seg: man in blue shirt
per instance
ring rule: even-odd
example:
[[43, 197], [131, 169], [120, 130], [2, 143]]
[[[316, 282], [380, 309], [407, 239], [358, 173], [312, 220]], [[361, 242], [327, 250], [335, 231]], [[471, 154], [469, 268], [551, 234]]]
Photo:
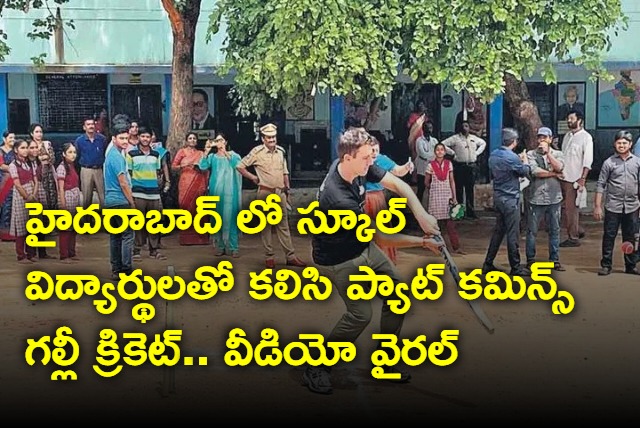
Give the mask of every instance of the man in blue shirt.
[[[116, 115], [113, 120], [112, 127], [112, 142], [111, 149], [107, 152], [104, 167], [105, 199], [105, 208], [116, 209], [126, 209], [135, 208], [134, 198], [132, 193], [131, 180], [123, 154], [128, 145], [130, 122], [126, 115]], [[113, 279], [119, 279], [119, 273], [130, 274], [133, 270], [132, 264], [133, 254], [134, 231], [129, 227], [121, 233], [110, 235], [110, 259]], [[121, 217], [113, 217], [112, 224], [116, 229], [121, 226]]]
[[100, 207], [104, 207], [104, 193], [103, 166], [105, 159], [106, 140], [104, 136], [96, 131], [95, 120], [91, 117], [84, 118], [83, 127], [85, 133], [77, 137], [75, 141], [76, 150], [78, 154], [77, 159], [80, 166], [80, 183], [82, 194], [82, 204], [85, 209], [92, 203], [94, 189], [98, 196]]
[[494, 261], [506, 233], [509, 264], [511, 268], [511, 275], [530, 276], [530, 270], [520, 264], [519, 242], [520, 226], [520, 177], [531, 176], [531, 167], [526, 161], [526, 153], [523, 151], [523, 158], [512, 152], [517, 145], [519, 137], [518, 132], [512, 128], [504, 128], [502, 132], [502, 146], [491, 153], [488, 161], [493, 183], [493, 190], [494, 208], [496, 212], [496, 221], [483, 266], [483, 273], [500, 270], [494, 266]]

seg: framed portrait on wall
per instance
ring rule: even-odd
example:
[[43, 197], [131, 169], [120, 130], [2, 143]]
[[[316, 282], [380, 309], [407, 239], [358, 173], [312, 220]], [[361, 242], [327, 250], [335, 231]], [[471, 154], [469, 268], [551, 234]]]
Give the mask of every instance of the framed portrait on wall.
[[598, 82], [597, 123], [598, 127], [607, 128], [627, 128], [640, 126], [640, 70], [621, 70], [613, 73], [616, 77], [614, 81], [606, 81], [600, 78]]
[[314, 97], [307, 93], [300, 93], [288, 101], [285, 108], [286, 116], [286, 120], [299, 121], [305, 121], [314, 120]]
[[565, 134], [568, 130], [566, 120], [568, 113], [572, 110], [580, 110], [586, 118], [585, 103], [586, 86], [585, 82], [563, 82], [557, 84], [557, 98], [556, 121], [556, 130], [558, 135]]
[[216, 128], [215, 113], [214, 86], [194, 86], [192, 92], [192, 102], [191, 106], [192, 124], [192, 130], [197, 132], [199, 140], [203, 139], [212, 138]]

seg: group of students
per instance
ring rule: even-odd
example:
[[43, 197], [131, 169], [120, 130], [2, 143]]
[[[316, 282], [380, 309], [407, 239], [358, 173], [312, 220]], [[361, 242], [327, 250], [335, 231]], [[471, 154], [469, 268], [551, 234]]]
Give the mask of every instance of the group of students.
[[[54, 151], [51, 143], [43, 138], [43, 127], [39, 124], [32, 124], [29, 130], [30, 140], [17, 139], [14, 133], [6, 130], [3, 134], [3, 143], [0, 150], [0, 167], [2, 174], [0, 185], [0, 230], [2, 241], [15, 241], [15, 249], [18, 262], [22, 264], [31, 264], [39, 259], [54, 258], [46, 252], [46, 247], [35, 248], [26, 244], [27, 231], [26, 225], [30, 215], [25, 205], [29, 202], [40, 202], [44, 209], [67, 209], [73, 213], [80, 204], [79, 178], [75, 167], [76, 149], [72, 143], [66, 143], [62, 149], [62, 160], [56, 167]], [[75, 234], [72, 230], [58, 232], [60, 259], [65, 262], [77, 260]]]

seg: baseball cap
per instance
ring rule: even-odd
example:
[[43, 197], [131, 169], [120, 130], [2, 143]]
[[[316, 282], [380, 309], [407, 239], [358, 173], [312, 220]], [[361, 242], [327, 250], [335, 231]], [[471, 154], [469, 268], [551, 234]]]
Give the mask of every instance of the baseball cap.
[[537, 132], [537, 135], [540, 135], [552, 137], [553, 135], [553, 133], [551, 129], [547, 127], [540, 127]]

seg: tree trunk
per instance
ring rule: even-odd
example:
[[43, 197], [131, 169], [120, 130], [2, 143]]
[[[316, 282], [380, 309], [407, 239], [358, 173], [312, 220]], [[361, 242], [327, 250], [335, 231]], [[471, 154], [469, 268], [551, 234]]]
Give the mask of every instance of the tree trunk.
[[186, 134], [191, 130], [191, 116], [192, 102], [194, 51], [196, 28], [201, 6], [201, 0], [187, 0], [179, 11], [174, 0], [162, 0], [163, 7], [167, 12], [171, 25], [173, 38], [171, 104], [170, 119], [166, 147], [173, 156], [179, 147], [184, 143]]
[[378, 97], [370, 102], [369, 111], [363, 127], [367, 130], [373, 125], [378, 118], [378, 115], [380, 104], [382, 101], [382, 97]]
[[537, 107], [530, 99], [526, 83], [507, 73], [504, 75], [505, 85], [505, 97], [517, 128], [521, 136], [521, 140], [527, 149], [533, 149], [537, 147], [537, 130], [542, 124]]

